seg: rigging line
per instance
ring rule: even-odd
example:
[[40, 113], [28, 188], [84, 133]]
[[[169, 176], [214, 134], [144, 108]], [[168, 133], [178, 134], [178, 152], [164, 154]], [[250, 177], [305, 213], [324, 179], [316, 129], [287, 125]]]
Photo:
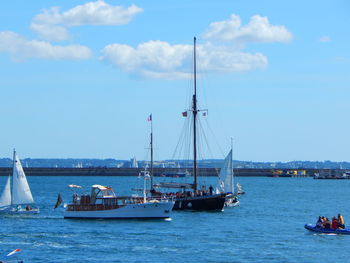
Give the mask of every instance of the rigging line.
[[204, 155], [205, 148], [202, 146], [204, 145], [203, 140], [203, 134], [204, 132], [200, 118], [196, 119], [198, 120], [198, 145], [199, 157], [202, 161], [204, 159], [205, 153]]
[[[204, 155], [208, 153], [207, 152], [211, 153], [210, 147], [204, 131], [203, 124], [199, 117], [199, 126], [198, 124], [200, 134], [199, 137], [199, 147], [201, 147], [200, 151], [201, 155], [200, 157], [203, 161], [205, 158], [209, 159]], [[206, 177], [201, 176], [200, 179], [200, 184], [203, 185], [208, 185], [208, 179], [206, 179]]]
[[186, 160], [190, 160], [191, 153], [192, 147], [192, 138], [193, 128], [191, 124], [192, 124], [192, 116], [191, 114], [188, 118], [187, 125], [187, 130], [186, 137], [184, 142], [185, 146], [183, 154], [184, 159]]
[[188, 140], [189, 132], [190, 134], [189, 127], [189, 123], [191, 120], [190, 116], [188, 116], [184, 122], [180, 136], [174, 152], [172, 156], [172, 159], [182, 159], [180, 158], [186, 159], [186, 157], [185, 155], [188, 148], [188, 146], [186, 143]]
[[[209, 158], [207, 157], [205, 158], [210, 159], [208, 158], [214, 159], [213, 153], [210, 146], [209, 141], [205, 132], [203, 131], [205, 130], [203, 124], [203, 123], [200, 119], [199, 124], [199, 130], [201, 131], [200, 138], [201, 146], [203, 149], [201, 152], [204, 153], [204, 151], [204, 147], [207, 153], [208, 151]], [[202, 153], [202, 159], [204, 160], [205, 157]]]
[[192, 120], [191, 116], [188, 116], [186, 120], [186, 131], [183, 143], [184, 149], [183, 147], [183, 152], [181, 154], [183, 159], [188, 160], [189, 160], [189, 150], [191, 146], [190, 146], [191, 128], [191, 124]]
[[218, 148], [219, 149], [222, 156], [223, 157], [225, 157], [225, 155], [218, 141], [216, 136], [215, 135], [215, 134], [211, 128], [211, 127], [207, 119], [205, 121], [209, 131], [210, 131], [211, 134], [214, 139], [215, 142]]
[[[205, 132], [204, 134], [204, 128], [202, 122], [200, 122], [200, 127], [202, 131], [203, 129], [203, 136], [206, 143], [207, 148], [211, 158], [215, 160], [212, 149], [210, 146], [209, 140], [206, 134]], [[214, 139], [215, 140], [216, 138], [211, 129], [208, 121], [205, 117], [205, 123], [209, 130], [210, 131], [211, 131], [213, 135], [212, 136]], [[218, 147], [221, 152], [222, 155], [224, 156], [223, 152], [220, 146], [217, 141], [217, 140], [215, 141]], [[216, 173], [218, 176], [219, 172], [219, 169], [217, 168], [215, 168]]]
[[[143, 171], [144, 169], [149, 167], [149, 157], [150, 149], [149, 145], [143, 149], [147, 149], [146, 150], [144, 157], [144, 165], [141, 167], [141, 164], [140, 167], [138, 168], [142, 168]], [[138, 174], [136, 178], [136, 179], [133, 183], [133, 189], [139, 189], [143, 188], [143, 177], [142, 180], [142, 188], [141, 185], [140, 180], [137, 179], [140, 179]], [[136, 191], [137, 196], [138, 195], [138, 191]]]
[[[198, 95], [202, 97], [201, 101], [203, 102], [204, 100], [204, 108], [208, 108], [208, 96], [207, 91], [210, 91], [208, 87], [207, 83], [210, 82], [207, 74], [204, 74], [205, 70], [201, 67], [202, 63], [197, 63], [197, 72], [198, 72], [197, 76], [199, 76], [198, 81], [199, 79], [197, 86], [201, 86], [201, 93]], [[211, 134], [210, 134], [214, 139], [215, 143], [224, 159], [226, 155], [223, 151], [218, 140], [210, 126], [208, 121], [207, 119], [205, 120], [207, 127], [208, 127]], [[200, 45], [198, 45], [198, 50], [197, 55], [200, 59], [200, 54], [201, 52]], [[199, 110], [201, 108], [199, 102], [198, 104], [197, 102]], [[221, 115], [219, 113], [219, 120], [221, 119]], [[211, 102], [214, 102], [216, 105], [215, 100]], [[218, 108], [217, 104], [215, 108]]]
[[183, 124], [183, 127], [182, 127], [180, 135], [176, 146], [171, 159], [173, 159], [177, 156], [176, 155], [178, 152], [181, 153], [182, 143], [184, 137], [186, 132], [186, 125], [187, 127], [186, 120]]
[[[200, 135], [201, 141], [201, 146], [204, 145], [205, 145], [207, 149], [210, 156], [211, 157], [213, 158], [213, 153], [212, 153], [208, 139], [204, 131], [204, 129], [202, 121], [199, 118], [199, 130], [201, 131]], [[204, 152], [204, 146], [201, 148], [203, 148], [202, 152]], [[202, 159], [204, 159], [204, 155], [203, 154]]]
[[144, 164], [145, 162], [144, 166], [146, 167], [147, 165], [149, 168], [150, 160], [149, 161], [150, 153], [150, 149], [151, 151], [150, 147], [149, 142], [145, 148], [146, 150], [145, 157], [144, 162], [145, 160]]
[[181, 139], [179, 146], [180, 146], [178, 150], [178, 159], [187, 160], [188, 160], [188, 154], [190, 147], [191, 147], [189, 137], [190, 139], [191, 133], [191, 124], [190, 126], [191, 121], [191, 117], [189, 116], [185, 117], [187, 118], [185, 122], [184, 123], [183, 131]]
[[186, 131], [185, 136], [183, 142], [183, 150], [181, 154], [181, 156], [184, 160], [188, 160], [188, 155], [189, 147], [189, 138], [191, 135], [190, 127], [191, 119], [189, 116], [188, 119], [186, 121]]

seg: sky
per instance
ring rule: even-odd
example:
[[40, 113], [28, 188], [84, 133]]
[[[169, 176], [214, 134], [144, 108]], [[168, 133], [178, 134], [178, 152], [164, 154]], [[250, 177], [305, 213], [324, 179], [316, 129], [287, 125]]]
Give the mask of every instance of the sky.
[[276, 161], [313, 160], [350, 161], [349, 119], [350, 101], [350, 2], [346, 0], [275, 1], [271, 0], [171, 1], [117, 1], [47, 0], [25, 1], [2, 1], [0, 12], [0, 112], [1, 120], [0, 157], [11, 157], [14, 147], [22, 158], [86, 158], [147, 159], [150, 127], [147, 117], [152, 114], [155, 160], [172, 159], [186, 118], [180, 114], [189, 108], [193, 82], [193, 36], [197, 37], [198, 103], [202, 109], [208, 109], [207, 116], [201, 116], [209, 126], [208, 142], [213, 145], [209, 158], [223, 158], [230, 148], [233, 137], [234, 159], [250, 161]]

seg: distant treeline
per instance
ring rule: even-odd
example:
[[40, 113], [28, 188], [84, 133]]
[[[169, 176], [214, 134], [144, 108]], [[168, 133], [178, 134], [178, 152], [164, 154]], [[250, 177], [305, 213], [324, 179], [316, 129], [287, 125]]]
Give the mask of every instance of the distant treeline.
[[[115, 167], [126, 168], [135, 167], [135, 160], [100, 159], [76, 159], [72, 158], [68, 159], [37, 159], [27, 158], [21, 160], [23, 167], [64, 168], [76, 168], [99, 167]], [[234, 160], [233, 163], [234, 168], [277, 169], [303, 169], [301, 168], [310, 169], [350, 169], [350, 162], [314, 161], [302, 161], [280, 162], [263, 162], [241, 161]], [[154, 161], [154, 167], [177, 168], [191, 168], [193, 163], [192, 161], [186, 160], [166, 160], [162, 161]], [[207, 160], [199, 160], [198, 166], [202, 168], [220, 168], [223, 162], [221, 159], [209, 159]], [[8, 158], [0, 158], [0, 167], [12, 167], [12, 160]], [[137, 167], [141, 168], [149, 165], [149, 161], [137, 161]]]

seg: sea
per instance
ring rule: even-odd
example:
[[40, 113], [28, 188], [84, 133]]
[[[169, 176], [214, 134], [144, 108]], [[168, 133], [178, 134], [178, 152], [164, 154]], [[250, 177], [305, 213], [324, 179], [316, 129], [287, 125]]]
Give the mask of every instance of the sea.
[[[239, 177], [234, 180], [240, 183], [247, 194], [240, 196], [240, 206], [228, 208], [221, 212], [173, 212], [171, 220], [85, 220], [63, 219], [63, 208], [53, 209], [58, 193], [62, 194], [64, 203], [70, 203], [74, 191], [66, 186], [72, 184], [82, 185], [81, 193], [90, 193], [90, 185], [97, 184], [112, 186], [117, 194], [133, 194], [132, 189], [144, 186], [142, 178], [121, 176], [115, 177], [32, 176], [28, 179], [34, 198], [41, 210], [41, 214], [30, 216], [0, 216], [0, 261], [9, 262], [48, 262], [52, 263], [75, 262], [150, 262], [154, 263], [199, 262], [218, 263], [237, 262], [290, 263], [311, 262], [350, 262], [350, 236], [315, 234], [304, 229], [304, 224], [316, 222], [318, 216], [326, 216], [330, 218], [340, 213], [344, 216], [345, 223], [350, 222], [350, 180], [316, 180], [309, 178]], [[201, 177], [200, 183], [216, 186], [216, 177]], [[21, 250], [11, 257], [5, 256], [16, 248]], [[191, 178], [166, 179], [170, 181], [185, 181]], [[6, 178], [0, 176], [0, 188], [5, 184]]]

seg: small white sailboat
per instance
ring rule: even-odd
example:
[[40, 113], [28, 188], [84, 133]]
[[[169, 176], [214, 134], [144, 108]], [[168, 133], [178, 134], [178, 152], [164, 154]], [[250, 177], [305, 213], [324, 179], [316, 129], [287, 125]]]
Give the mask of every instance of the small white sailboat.
[[28, 183], [22, 166], [19, 158], [14, 149], [13, 160], [12, 187], [12, 192], [11, 189], [11, 176], [9, 176], [5, 185], [4, 189], [0, 198], [0, 213], [7, 214], [34, 214], [39, 213], [39, 209], [31, 206], [35, 203]]
[[0, 197], [0, 209], [4, 207], [10, 206], [11, 204], [11, 188], [10, 190], [11, 184], [11, 180], [9, 175], [5, 185], [4, 189], [1, 196]]
[[224, 160], [224, 163], [220, 171], [219, 176], [218, 184], [219, 188], [219, 192], [227, 194], [226, 195], [225, 202], [225, 206], [231, 207], [239, 205], [239, 201], [237, 198], [237, 193], [235, 193], [234, 188], [234, 176], [233, 172], [232, 153], [232, 148]]

